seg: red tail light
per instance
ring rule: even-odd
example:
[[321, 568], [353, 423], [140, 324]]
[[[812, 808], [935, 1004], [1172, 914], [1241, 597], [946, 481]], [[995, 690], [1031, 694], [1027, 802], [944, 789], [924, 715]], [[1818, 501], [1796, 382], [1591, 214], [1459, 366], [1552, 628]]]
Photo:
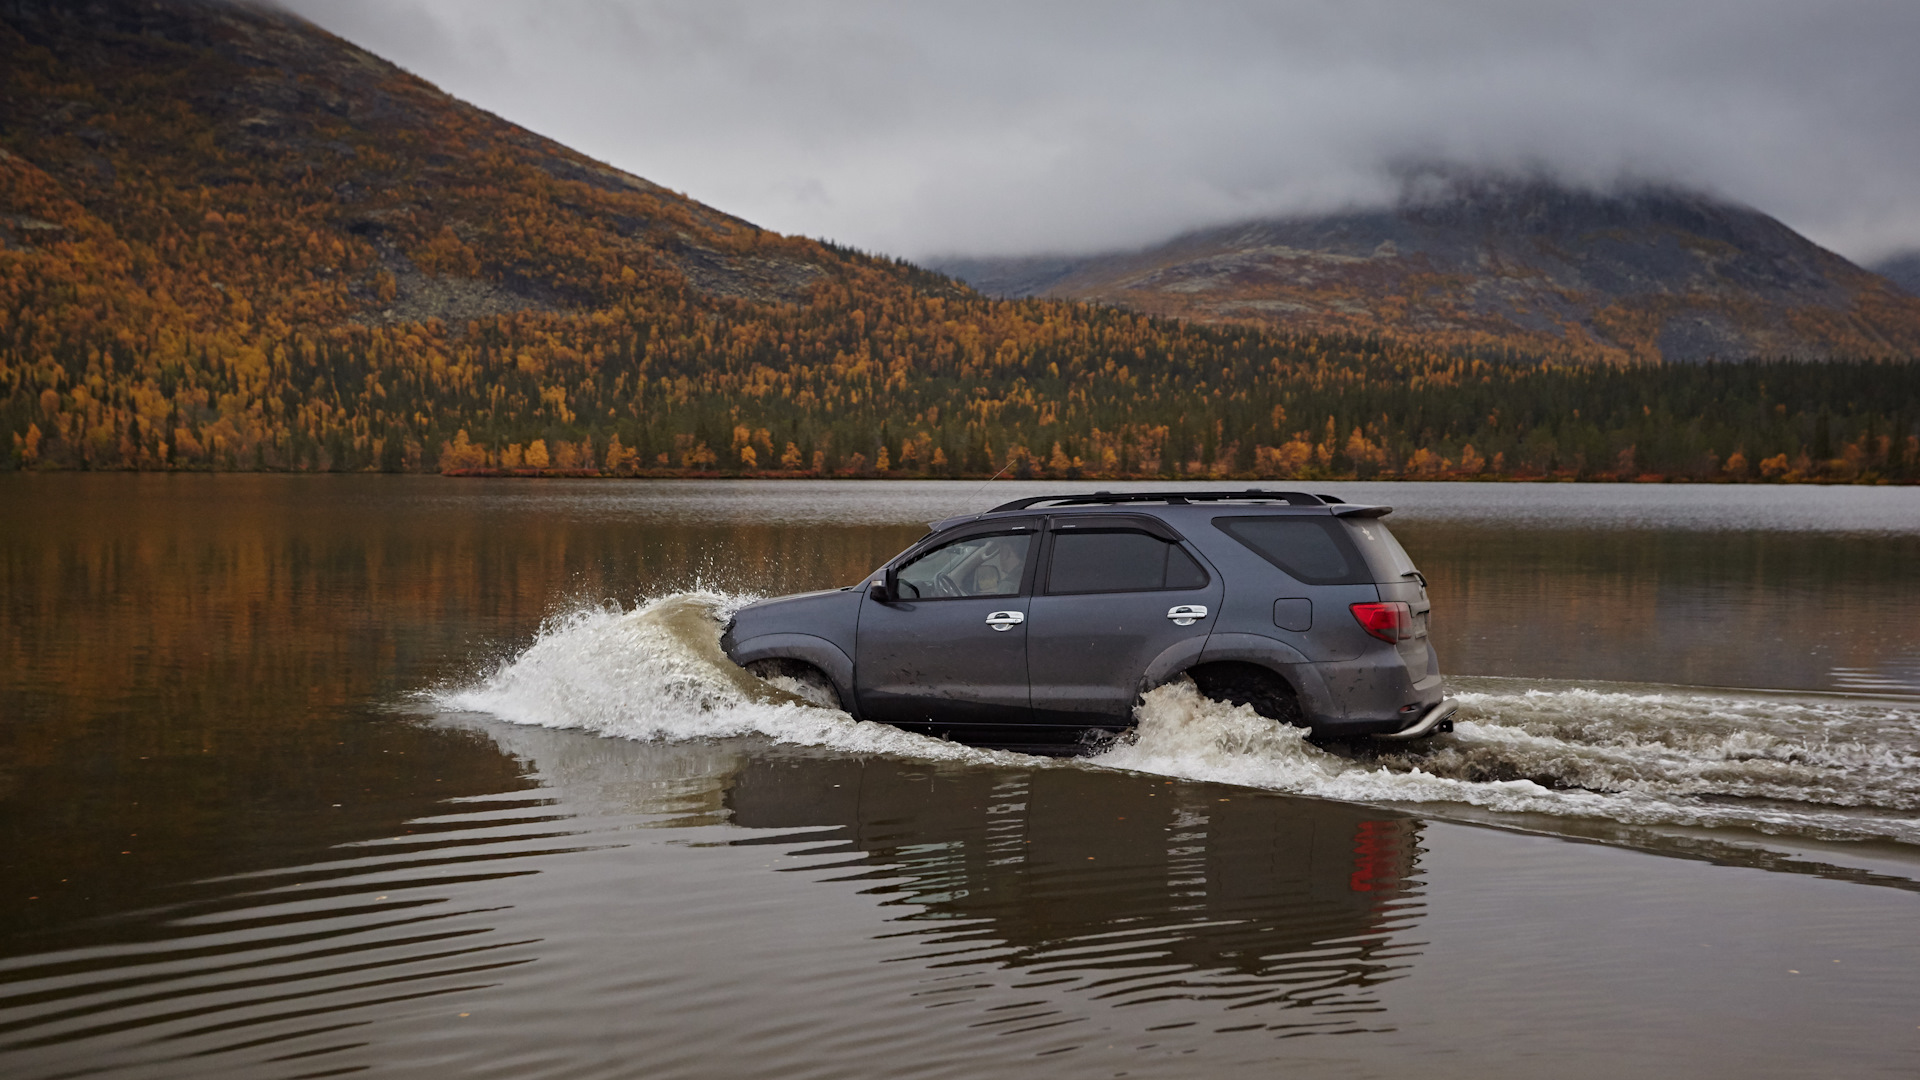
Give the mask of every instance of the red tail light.
[[1358, 603], [1349, 605], [1353, 615], [1367, 633], [1381, 640], [1394, 643], [1412, 638], [1414, 634], [1414, 623], [1410, 606], [1404, 602], [1379, 602], [1375, 603]]

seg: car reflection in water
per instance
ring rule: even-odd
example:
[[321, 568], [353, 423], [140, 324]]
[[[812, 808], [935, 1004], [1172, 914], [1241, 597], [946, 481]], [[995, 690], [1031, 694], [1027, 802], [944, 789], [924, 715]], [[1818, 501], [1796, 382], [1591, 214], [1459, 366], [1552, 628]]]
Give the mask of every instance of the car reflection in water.
[[[754, 761], [735, 776], [724, 797], [734, 826], [772, 830], [836, 828], [852, 860], [894, 904], [914, 907], [901, 921], [923, 922], [929, 950], [917, 957], [1044, 972], [1055, 997], [1080, 988], [1115, 1006], [1162, 999], [1217, 1002], [1230, 1008], [1309, 1009], [1310, 1013], [1251, 1011], [1236, 1024], [1308, 1031], [1378, 1030], [1385, 1021], [1371, 988], [1405, 974], [1415, 953], [1398, 937], [1421, 912], [1418, 820], [1369, 808], [1068, 767], [1026, 771], [978, 767], [947, 769], [898, 762], [843, 760]], [[792, 845], [799, 839], [826, 841], [799, 853], [816, 856], [834, 851], [831, 834], [810, 831], [804, 838], [774, 833], [734, 843]]]

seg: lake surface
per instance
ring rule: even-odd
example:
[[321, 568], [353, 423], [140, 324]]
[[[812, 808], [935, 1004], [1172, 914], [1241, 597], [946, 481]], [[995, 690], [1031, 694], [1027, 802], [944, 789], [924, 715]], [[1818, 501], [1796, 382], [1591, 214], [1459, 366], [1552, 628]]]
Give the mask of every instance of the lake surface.
[[1143, 705], [1137, 739], [1086, 759], [1046, 759], [935, 742], [786, 702], [717, 657], [717, 619], [750, 596], [851, 584], [941, 518], [1059, 487], [1026, 484], [479, 481], [418, 477], [0, 475], [0, 1075], [641, 1077], [1310, 1076], [1912, 1076], [1920, 1068], [1920, 491], [1912, 489], [1354, 483], [1313, 487], [1397, 508], [1388, 520], [1433, 584], [1436, 645], [1463, 709], [1459, 730], [1424, 747], [1341, 757], [1170, 687]]

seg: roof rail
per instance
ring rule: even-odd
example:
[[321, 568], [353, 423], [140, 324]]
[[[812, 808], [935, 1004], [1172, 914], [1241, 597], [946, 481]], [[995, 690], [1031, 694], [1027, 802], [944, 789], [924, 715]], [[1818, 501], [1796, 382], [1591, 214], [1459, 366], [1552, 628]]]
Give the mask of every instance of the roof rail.
[[995, 507], [987, 513], [1022, 510], [1042, 504], [1058, 506], [1098, 505], [1130, 503], [1161, 502], [1177, 505], [1195, 503], [1235, 501], [1283, 501], [1294, 506], [1320, 506], [1341, 501], [1333, 497], [1286, 491], [1267, 491], [1255, 488], [1242, 491], [1131, 492], [1116, 493], [1103, 491], [1085, 494], [1036, 496], [1017, 500]]

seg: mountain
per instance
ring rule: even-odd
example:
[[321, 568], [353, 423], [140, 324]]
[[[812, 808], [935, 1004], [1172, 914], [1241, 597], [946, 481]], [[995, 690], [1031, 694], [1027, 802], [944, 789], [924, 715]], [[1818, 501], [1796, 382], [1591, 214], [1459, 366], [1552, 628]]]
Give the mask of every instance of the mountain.
[[487, 113], [292, 15], [261, 5], [203, 0], [0, 0], [0, 469], [427, 471], [466, 474], [1160, 477], [1498, 476], [1920, 479], [1920, 365], [1876, 363], [1648, 368], [1561, 362], [1504, 347], [1446, 348], [1432, 341], [1201, 325], [1066, 300], [998, 300], [919, 267], [765, 229], [583, 155]]
[[[294, 325], [375, 324], [609, 306], [634, 290], [630, 269], [648, 286], [667, 282], [707, 296], [781, 303], [799, 302], [816, 282], [843, 276], [847, 260], [818, 243], [780, 237], [501, 120], [290, 14], [260, 5], [170, 1], [73, 4], [16, 0], [3, 7], [6, 96], [0, 103], [12, 200], [43, 200], [44, 216], [12, 212], [3, 242], [25, 248], [112, 235], [146, 255], [127, 269], [149, 293], [161, 275], [173, 303], [222, 310], [243, 294], [257, 317], [279, 317]], [[181, 247], [220, 280], [181, 280]]]
[[1920, 251], [1910, 251], [1878, 261], [1870, 268], [1876, 273], [1891, 281], [1912, 295], [1920, 297]]
[[1251, 324], [1283, 329], [1384, 334], [1459, 345], [1501, 343], [1550, 354], [1645, 360], [1690, 361], [1754, 357], [1910, 356], [1920, 353], [1920, 302], [1759, 212], [1689, 192], [1654, 186], [1601, 195], [1540, 180], [1427, 176], [1393, 208], [1245, 223], [1191, 233], [1147, 250], [1072, 258], [949, 259], [931, 264], [993, 295], [1068, 297], [1201, 322]]

